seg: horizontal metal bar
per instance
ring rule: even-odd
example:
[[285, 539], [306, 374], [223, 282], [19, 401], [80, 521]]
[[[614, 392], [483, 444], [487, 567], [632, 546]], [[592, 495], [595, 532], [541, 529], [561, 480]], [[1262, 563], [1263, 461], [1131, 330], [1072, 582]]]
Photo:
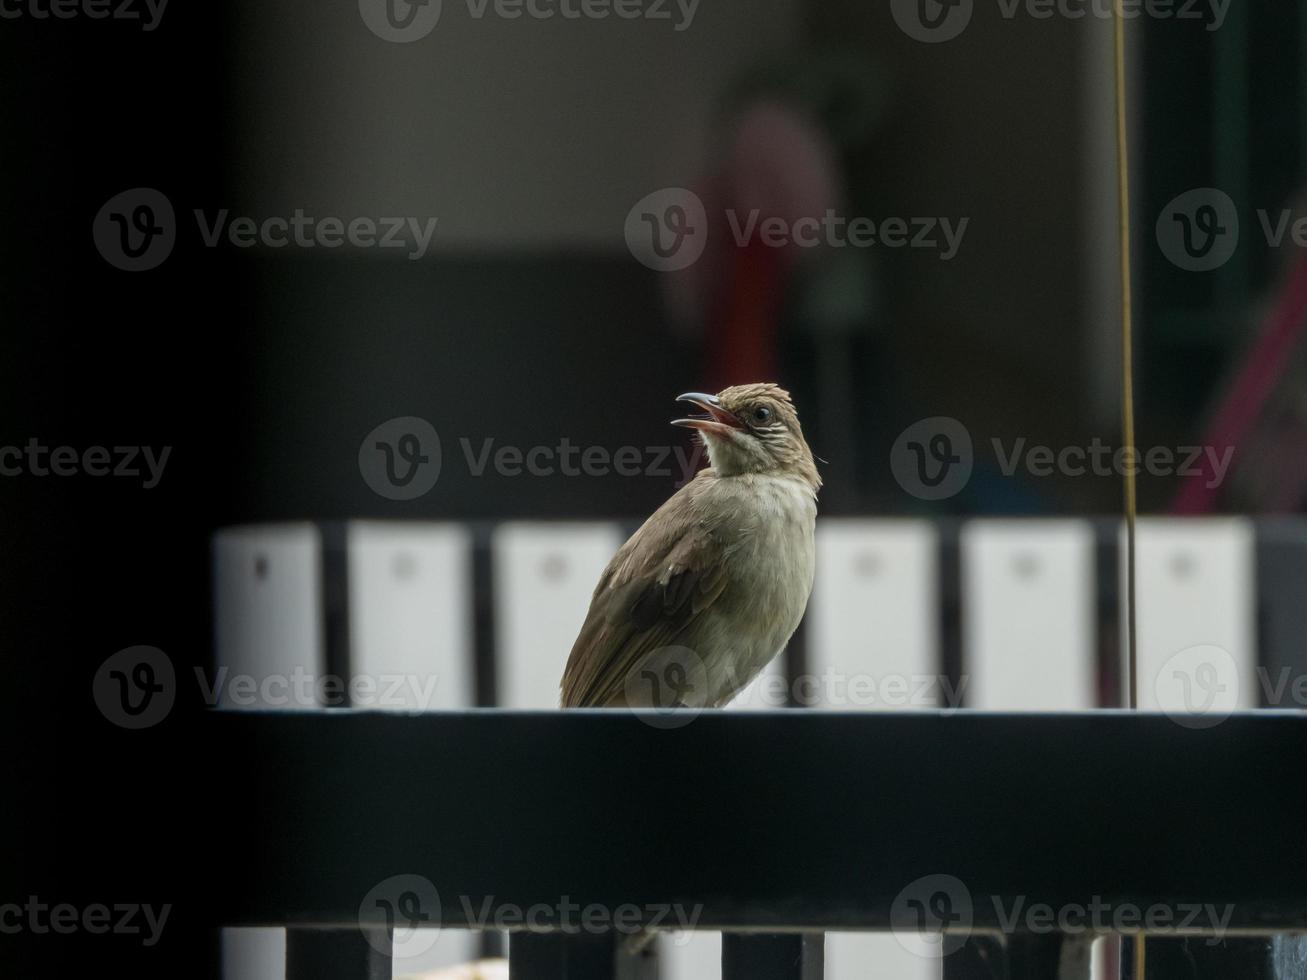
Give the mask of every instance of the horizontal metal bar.
[[362, 900], [394, 875], [426, 878], [440, 898], [431, 920], [464, 927], [529, 928], [676, 926], [680, 916], [698, 927], [748, 931], [882, 929], [940, 909], [945, 927], [1037, 932], [1050, 927], [1043, 909], [1080, 909], [1078, 922], [1137, 927], [1146, 923], [1197, 933], [1307, 929], [1307, 837], [1300, 830], [1307, 797], [1300, 761], [1307, 756], [1307, 714], [1269, 711], [1238, 713], [1209, 729], [1189, 729], [1161, 715], [1107, 711], [1054, 715], [951, 713], [706, 712], [680, 728], [658, 727], [627, 711], [509, 712], [488, 710], [410, 715], [342, 710], [331, 712], [213, 712], [184, 735], [208, 764], [175, 778], [196, 798], [217, 780], [250, 788], [250, 794], [209, 793], [195, 831], [209, 842], [204, 865], [211, 922], [227, 924], [357, 924]]

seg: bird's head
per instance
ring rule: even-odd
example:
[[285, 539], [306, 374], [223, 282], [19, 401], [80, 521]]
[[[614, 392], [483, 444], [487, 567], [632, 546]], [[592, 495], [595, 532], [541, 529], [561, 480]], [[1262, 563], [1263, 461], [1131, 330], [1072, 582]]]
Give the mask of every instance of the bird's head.
[[707, 449], [712, 466], [720, 476], [760, 473], [795, 476], [806, 480], [815, 491], [822, 485], [811, 452], [805, 440], [789, 393], [774, 383], [756, 383], [726, 388], [715, 395], [693, 392], [680, 395], [678, 401], [691, 403], [704, 411], [707, 415], [676, 420], [672, 423], [699, 431]]

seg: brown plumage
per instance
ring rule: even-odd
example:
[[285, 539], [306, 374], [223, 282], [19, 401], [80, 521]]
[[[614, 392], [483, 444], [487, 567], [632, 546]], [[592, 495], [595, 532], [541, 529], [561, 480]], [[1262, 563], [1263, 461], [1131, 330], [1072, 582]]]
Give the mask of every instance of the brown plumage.
[[693, 393], [679, 397], [704, 409], [708, 416], [674, 422], [698, 430], [712, 463], [661, 506], [612, 558], [594, 592], [588, 614], [571, 652], [561, 684], [563, 706], [718, 706], [727, 702], [783, 648], [801, 619], [811, 590], [814, 567], [813, 542], [819, 477], [788, 393], [772, 383], [727, 388], [716, 396]]

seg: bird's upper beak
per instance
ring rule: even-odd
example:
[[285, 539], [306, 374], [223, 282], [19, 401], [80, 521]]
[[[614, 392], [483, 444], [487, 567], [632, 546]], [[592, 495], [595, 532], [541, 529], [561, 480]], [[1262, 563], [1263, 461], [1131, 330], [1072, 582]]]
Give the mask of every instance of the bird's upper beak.
[[672, 424], [696, 429], [707, 434], [724, 435], [731, 430], [744, 427], [735, 416], [721, 407], [719, 398], [715, 395], [695, 392], [678, 395], [677, 402], [690, 402], [708, 413], [708, 418], [687, 418], [674, 420]]

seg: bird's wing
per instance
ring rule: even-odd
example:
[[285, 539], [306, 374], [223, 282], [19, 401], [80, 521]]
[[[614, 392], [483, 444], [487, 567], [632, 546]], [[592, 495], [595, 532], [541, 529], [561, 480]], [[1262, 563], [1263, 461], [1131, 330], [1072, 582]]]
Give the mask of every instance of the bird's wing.
[[[693, 506], [692, 483], [673, 496], [627, 541], [607, 567], [593, 595], [588, 615], [571, 651], [561, 686], [563, 707], [601, 706], [625, 703], [625, 683], [630, 672], [651, 653], [676, 644], [726, 589], [729, 545], [720, 539], [717, 529], [701, 521]], [[713, 479], [705, 470], [698, 479]]]

